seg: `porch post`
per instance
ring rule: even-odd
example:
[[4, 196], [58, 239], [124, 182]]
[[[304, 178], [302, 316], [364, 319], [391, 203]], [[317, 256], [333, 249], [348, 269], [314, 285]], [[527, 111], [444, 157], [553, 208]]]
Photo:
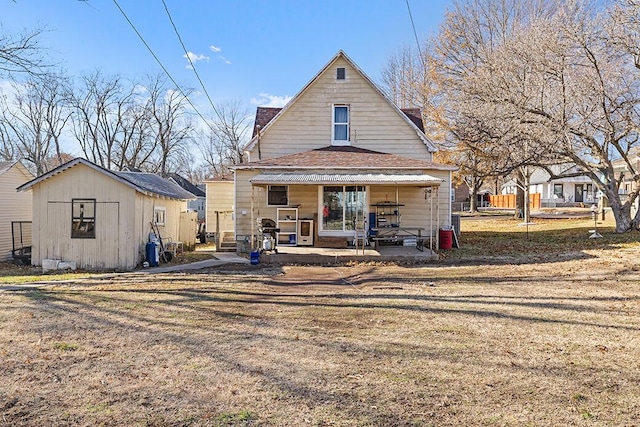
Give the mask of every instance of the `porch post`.
[[253, 251], [257, 248], [253, 247], [255, 246], [254, 240], [255, 242], [254, 229], [254, 189], [255, 187], [252, 182], [251, 187], [251, 213], [250, 217], [251, 225], [250, 223], [251, 235], [251, 251]]

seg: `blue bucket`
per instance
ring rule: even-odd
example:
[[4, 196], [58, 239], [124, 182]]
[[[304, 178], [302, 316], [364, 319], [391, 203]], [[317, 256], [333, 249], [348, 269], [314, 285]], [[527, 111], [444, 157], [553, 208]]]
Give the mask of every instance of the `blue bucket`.
[[258, 265], [260, 261], [260, 252], [256, 251], [252, 251], [250, 254], [250, 264], [253, 265]]

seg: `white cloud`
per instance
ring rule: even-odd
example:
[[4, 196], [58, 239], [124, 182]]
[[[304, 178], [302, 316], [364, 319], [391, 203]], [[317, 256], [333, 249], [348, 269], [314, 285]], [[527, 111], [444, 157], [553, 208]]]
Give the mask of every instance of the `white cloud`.
[[221, 48], [214, 45], [211, 45], [210, 48], [211, 51], [217, 53], [221, 52], [222, 50]]
[[206, 60], [204, 61], [209, 61], [210, 59], [209, 57], [203, 54], [196, 54], [190, 51], [186, 54], [182, 56], [190, 61], [186, 66], [186, 68], [192, 68], [191, 64], [195, 64], [196, 62]]
[[292, 98], [291, 96], [282, 96], [272, 95], [265, 93], [260, 93], [259, 98], [252, 98], [250, 102], [255, 105], [266, 107], [282, 107], [288, 103]]

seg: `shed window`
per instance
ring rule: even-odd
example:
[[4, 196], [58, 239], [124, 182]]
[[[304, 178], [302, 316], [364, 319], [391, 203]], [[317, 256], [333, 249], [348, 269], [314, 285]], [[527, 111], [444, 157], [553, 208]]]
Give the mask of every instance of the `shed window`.
[[164, 207], [154, 207], [154, 223], [157, 225], [164, 226], [166, 222], [166, 208]]
[[72, 199], [72, 225], [71, 238], [88, 238], [95, 239], [95, 223], [96, 201], [95, 199]]
[[337, 69], [337, 77], [336, 75], [337, 80], [345, 80], [346, 74], [345, 69], [344, 67], [340, 67], [338, 68]]
[[268, 205], [283, 206], [288, 206], [288, 186], [270, 185], [268, 188]]

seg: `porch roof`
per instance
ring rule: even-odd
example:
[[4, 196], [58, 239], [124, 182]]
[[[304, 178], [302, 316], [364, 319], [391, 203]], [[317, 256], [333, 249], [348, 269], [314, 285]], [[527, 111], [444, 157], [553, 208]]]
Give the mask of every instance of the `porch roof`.
[[320, 148], [283, 156], [234, 165], [229, 168], [234, 169], [287, 169], [291, 170], [328, 169], [375, 170], [385, 169], [428, 170], [455, 171], [458, 167], [416, 159], [350, 146], [327, 146]]
[[316, 184], [328, 185], [332, 184], [353, 185], [383, 184], [396, 185], [409, 185], [436, 186], [441, 184], [443, 180], [427, 174], [389, 173], [326, 173], [304, 172], [292, 172], [280, 173], [275, 172], [271, 173], [261, 173], [248, 180], [253, 184]]

